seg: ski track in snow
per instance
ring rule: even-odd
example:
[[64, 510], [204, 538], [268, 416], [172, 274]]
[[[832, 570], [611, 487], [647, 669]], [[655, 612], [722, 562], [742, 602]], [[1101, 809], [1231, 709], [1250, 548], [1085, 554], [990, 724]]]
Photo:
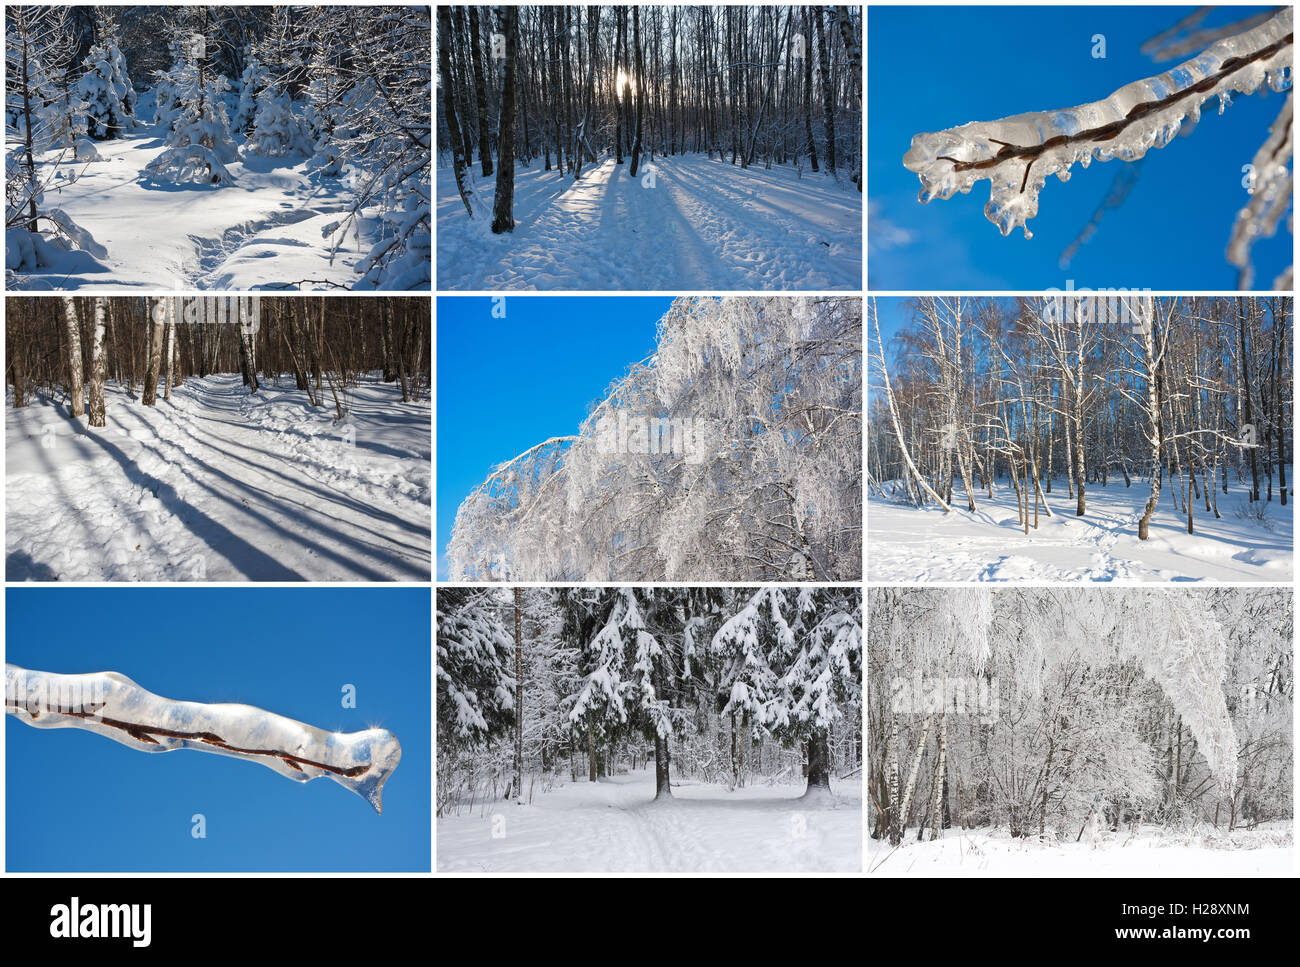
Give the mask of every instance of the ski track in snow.
[[1130, 488], [1113, 479], [1105, 489], [1095, 484], [1086, 493], [1086, 516], [1075, 517], [1075, 501], [1067, 497], [1062, 479], [1047, 498], [1056, 516], [1049, 519], [1040, 507], [1039, 528], [1025, 535], [1017, 516], [1014, 491], [999, 482], [990, 501], [984, 490], [976, 493], [976, 512], [967, 511], [965, 495], [954, 489], [952, 513], [883, 500], [872, 490], [868, 504], [868, 580], [907, 583], [1026, 580], [1114, 582], [1247, 581], [1289, 582], [1293, 574], [1293, 507], [1279, 505], [1276, 493], [1267, 510], [1272, 529], [1237, 515], [1245, 501], [1245, 487], [1233, 484], [1229, 495], [1218, 492], [1220, 519], [1204, 511], [1203, 498], [1194, 506], [1194, 535], [1187, 535], [1185, 516], [1173, 508], [1167, 486], [1151, 519], [1149, 540], [1137, 540], [1137, 524], [1149, 492], [1148, 484], [1135, 480]]
[[[619, 166], [611, 158], [585, 169], [581, 179], [533, 168], [519, 168], [515, 178], [515, 231], [494, 237], [490, 231], [493, 178], [478, 177], [474, 187], [480, 206], [473, 220], [468, 219], [449, 169], [439, 169], [438, 276], [440, 289], [804, 290], [860, 288], [862, 264], [862, 199], [852, 185], [835, 183], [828, 175], [805, 172], [803, 179], [789, 169], [746, 169], [696, 155], [657, 159], [630, 178], [628, 161]], [[642, 187], [643, 176], [654, 171], [654, 188]]]
[[[254, 398], [244, 391], [238, 374], [189, 379], [153, 409], [128, 399], [119, 387], [106, 388], [109, 427], [93, 431], [69, 417], [66, 405], [37, 401], [6, 412], [6, 571], [8, 580], [174, 581], [201, 580], [428, 581], [430, 569], [429, 460], [429, 403], [400, 405], [394, 386], [367, 382], [353, 392], [347, 432], [335, 426], [330, 402], [311, 412], [301, 392], [265, 386]], [[343, 433], [355, 432], [355, 446], [348, 445]]]
[[351, 229], [331, 262], [323, 228], [344, 218], [351, 196], [344, 179], [309, 175], [304, 158], [273, 159], [251, 156], [226, 165], [236, 183], [220, 188], [164, 185], [148, 180], [144, 168], [165, 149], [165, 130], [145, 123], [122, 138], [95, 143], [102, 160], [62, 164], [63, 171], [77, 173], [73, 185], [57, 179], [44, 191], [48, 207], [61, 208], [107, 250], [106, 271], [67, 272], [50, 269], [21, 274], [17, 282], [25, 289], [117, 286], [155, 290], [268, 289], [303, 280], [325, 280], [348, 288], [360, 278], [352, 269], [370, 249], [364, 239], [374, 220], [363, 220], [361, 245]]
[[[834, 800], [811, 803], [802, 800], [803, 786], [770, 787], [759, 783], [733, 792], [719, 786], [675, 782], [672, 801], [655, 801], [653, 768], [590, 782], [565, 783], [548, 792], [537, 791], [532, 805], [493, 801], [438, 817], [438, 871], [605, 871], [624, 872], [857, 871], [861, 870], [860, 789], [854, 779], [836, 783]], [[494, 824], [505, 834], [493, 839]]]

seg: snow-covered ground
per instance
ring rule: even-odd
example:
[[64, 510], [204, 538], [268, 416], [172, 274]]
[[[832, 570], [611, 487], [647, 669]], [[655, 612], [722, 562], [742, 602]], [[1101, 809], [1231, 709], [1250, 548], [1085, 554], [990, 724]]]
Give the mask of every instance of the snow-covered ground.
[[834, 797], [802, 800], [803, 786], [754, 785], [728, 792], [724, 786], [675, 782], [672, 801], [654, 802], [654, 776], [652, 768], [600, 780], [559, 785], [549, 792], [538, 792], [530, 806], [495, 800], [437, 818], [437, 869], [441, 872], [708, 872], [823, 871], [856, 872], [861, 871], [861, 788], [856, 779], [833, 783]]
[[1069, 580], [1159, 582], [1196, 580], [1285, 583], [1293, 579], [1293, 505], [1281, 506], [1275, 493], [1262, 521], [1249, 516], [1244, 488], [1234, 484], [1229, 495], [1218, 492], [1219, 520], [1204, 512], [1203, 500], [1194, 505], [1194, 535], [1187, 534], [1185, 517], [1173, 508], [1167, 486], [1151, 521], [1148, 541], [1137, 539], [1137, 526], [1150, 490], [1143, 480], [1125, 488], [1122, 479], [1112, 479], [1106, 488], [1092, 484], [1086, 493], [1087, 515], [1075, 517], [1075, 501], [1067, 498], [1064, 479], [1056, 481], [1048, 500], [1056, 516], [1047, 518], [1040, 506], [1039, 527], [1026, 535], [1018, 521], [1014, 490], [1000, 480], [990, 501], [983, 490], [976, 494], [977, 511], [968, 513], [964, 495], [954, 490], [952, 513], [884, 499], [871, 487], [867, 510], [867, 574], [872, 582], [947, 582], [997, 580]]
[[6, 580], [171, 581], [201, 580], [326, 581], [430, 580], [430, 402], [401, 404], [399, 390], [370, 376], [348, 393], [349, 416], [337, 425], [330, 399], [314, 412], [290, 379], [249, 396], [236, 373], [189, 379], [153, 408], [129, 399], [117, 383], [106, 387], [108, 427], [94, 430], [69, 416], [66, 402], [35, 399], [15, 410], [11, 390], [6, 407]]
[[[659, 157], [633, 178], [611, 158], [587, 169], [576, 183], [570, 175], [542, 171], [540, 161], [516, 171], [514, 232], [492, 235], [490, 227], [495, 178], [478, 176], [473, 183], [482, 211], [469, 219], [449, 167], [439, 168], [437, 269], [439, 289], [640, 290], [788, 290], [859, 289], [862, 277], [862, 196], [846, 178], [839, 183], [827, 174], [757, 166], [746, 169], [699, 155]], [[654, 172], [653, 187], [647, 187], [646, 172]]]
[[1231, 833], [1206, 828], [1193, 833], [1169, 833], [1151, 827], [1107, 833], [1094, 843], [1088, 832], [1077, 842], [1043, 844], [1028, 838], [1014, 839], [1004, 831], [951, 829], [938, 841], [916, 842], [912, 837], [896, 850], [881, 841], [870, 840], [867, 850], [867, 872], [879, 876], [1125, 877], [1203, 877], [1209, 874], [1226, 877], [1293, 876], [1291, 821], [1281, 821]]
[[70, 253], [57, 268], [21, 273], [15, 283], [26, 289], [129, 287], [162, 290], [296, 288], [352, 287], [360, 278], [353, 267], [370, 251], [379, 222], [373, 217], [362, 221], [360, 241], [350, 230], [331, 260], [328, 227], [344, 218], [352, 196], [345, 179], [307, 174], [308, 162], [302, 157], [277, 159], [252, 156], [226, 165], [235, 182], [225, 187], [171, 185], [153, 181], [143, 169], [165, 150], [165, 130], [149, 123], [119, 139], [95, 143], [101, 160], [79, 163], [62, 162], [61, 171], [72, 177], [56, 179], [45, 191], [45, 206], [62, 209], [107, 252], [97, 260], [84, 253]]

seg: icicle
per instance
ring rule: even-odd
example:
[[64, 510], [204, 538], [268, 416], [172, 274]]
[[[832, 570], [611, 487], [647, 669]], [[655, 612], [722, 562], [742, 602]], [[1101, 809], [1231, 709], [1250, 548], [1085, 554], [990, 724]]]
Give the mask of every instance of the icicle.
[[939, 132], [916, 134], [902, 163], [922, 181], [921, 202], [968, 192], [976, 181], [987, 178], [992, 185], [985, 215], [1005, 236], [1037, 214], [1038, 195], [1049, 175], [1092, 160], [1138, 160], [1150, 149], [1165, 146], [1178, 133], [1185, 117], [1197, 122], [1202, 104], [1211, 97], [1253, 93], [1264, 83], [1274, 90], [1291, 62], [1293, 10], [1287, 6], [1259, 26], [1215, 43], [1196, 57], [1161, 75], [1127, 84], [1103, 100], [1067, 109], [1021, 114], [990, 122], [973, 122]]
[[377, 728], [351, 733], [330, 732], [251, 706], [239, 704], [205, 704], [170, 700], [149, 692], [118, 672], [63, 674], [33, 671], [6, 663], [6, 713], [36, 728], [81, 728], [103, 735], [134, 749], [151, 752], [191, 749], [256, 761], [295, 781], [306, 782], [323, 775], [363, 797], [381, 813], [383, 786], [400, 761], [401, 747], [393, 733]]

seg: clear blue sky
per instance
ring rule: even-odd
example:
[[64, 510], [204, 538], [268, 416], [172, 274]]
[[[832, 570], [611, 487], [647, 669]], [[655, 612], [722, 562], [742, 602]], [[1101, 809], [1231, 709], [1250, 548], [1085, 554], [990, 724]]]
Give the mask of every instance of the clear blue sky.
[[[402, 744], [402, 760], [384, 787], [384, 815], [378, 815], [364, 799], [324, 777], [298, 784], [257, 763], [185, 749], [149, 755], [80, 729], [38, 730], [6, 715], [6, 852], [9, 871], [429, 871], [430, 865], [431, 775], [431, 685], [430, 592], [426, 589], [127, 589], [20, 589], [6, 590], [6, 660], [27, 668], [63, 673], [117, 670], [156, 694], [174, 699], [251, 704], [322, 728], [352, 731], [374, 726], [391, 729]], [[356, 685], [357, 709], [341, 708], [342, 685]], [[191, 816], [206, 816], [207, 839], [191, 838]]]
[[[1095, 235], [1063, 270], [1057, 260], [1107, 195], [1124, 163], [1118, 161], [1073, 167], [1068, 184], [1050, 177], [1039, 198], [1039, 214], [1028, 223], [1035, 237], [1027, 241], [1019, 228], [1005, 239], [983, 213], [990, 182], [977, 181], [970, 194], [919, 204], [920, 180], [901, 164], [913, 135], [1029, 111], [1062, 108], [1104, 98], [1126, 83], [1166, 71], [1186, 57], [1156, 64], [1138, 52], [1142, 44], [1190, 12], [1192, 7], [959, 7], [893, 6], [868, 8], [868, 194], [883, 219], [912, 236], [909, 243], [869, 252], [869, 287], [879, 290], [1036, 290], [1067, 285], [1185, 290], [1236, 289], [1237, 276], [1224, 254], [1235, 216], [1247, 200], [1241, 168], [1252, 160], [1284, 102], [1285, 92], [1239, 98], [1219, 117], [1216, 102], [1206, 104], [1199, 125], [1164, 148], [1147, 152], [1137, 182], [1121, 208], [1108, 212]], [[1292, 242], [1284, 223], [1277, 236], [1254, 247], [1257, 288], [1267, 288], [1290, 261]], [[1265, 8], [1239, 7], [1216, 10], [1203, 25], [1224, 23]], [[1106, 59], [1092, 58], [1093, 35], [1106, 36]]]
[[665, 297], [511, 296], [504, 298], [505, 318], [494, 318], [492, 297], [438, 297], [437, 304], [437, 506], [438, 578], [446, 577], [445, 549], [460, 502], [502, 462], [551, 437], [575, 433], [593, 405], [603, 399], [608, 386], [655, 350], [657, 325], [673, 301]]

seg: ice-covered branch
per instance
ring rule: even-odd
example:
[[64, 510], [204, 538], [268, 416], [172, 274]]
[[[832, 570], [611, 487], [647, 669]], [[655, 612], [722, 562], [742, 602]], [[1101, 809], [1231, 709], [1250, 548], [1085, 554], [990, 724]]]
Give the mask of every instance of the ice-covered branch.
[[1228, 261], [1240, 270], [1238, 288], [1250, 289], [1253, 275], [1250, 264], [1250, 249], [1257, 240], [1274, 235], [1279, 222], [1291, 205], [1293, 178], [1290, 168], [1293, 155], [1293, 91], [1288, 97], [1279, 115], [1270, 128], [1269, 136], [1254, 157], [1252, 168], [1251, 199], [1237, 216], [1227, 250]]
[[1290, 85], [1293, 10], [1287, 6], [1259, 26], [1217, 42], [1197, 56], [1160, 75], [1130, 83], [1103, 100], [1055, 111], [1031, 112], [989, 122], [972, 122], [939, 132], [915, 134], [903, 164], [922, 181], [921, 202], [968, 192], [977, 180], [990, 179], [992, 190], [984, 214], [1005, 236], [1020, 225], [1031, 238], [1026, 222], [1037, 214], [1038, 194], [1051, 174], [1066, 182], [1074, 162], [1087, 166], [1093, 159], [1135, 161], [1152, 148], [1165, 147], [1178, 133], [1185, 118], [1199, 120], [1201, 106], [1208, 98], [1219, 96], [1221, 111], [1234, 93], [1252, 94], [1263, 84], [1280, 91]]
[[400, 761], [401, 747], [393, 733], [377, 728], [351, 733], [330, 732], [251, 706], [239, 704], [206, 704], [171, 700], [153, 694], [118, 672], [104, 672], [68, 675], [28, 670], [6, 663], [5, 686], [6, 712], [36, 728], [79, 728], [98, 733], [137, 750], [151, 752], [191, 749], [256, 761], [299, 783], [325, 776], [363, 797], [381, 813], [383, 786]]

